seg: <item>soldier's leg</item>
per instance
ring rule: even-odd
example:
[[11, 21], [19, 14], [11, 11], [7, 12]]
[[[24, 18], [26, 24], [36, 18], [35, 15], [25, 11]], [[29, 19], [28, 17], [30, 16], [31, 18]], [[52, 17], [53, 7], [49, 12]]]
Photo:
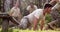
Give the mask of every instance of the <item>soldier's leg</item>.
[[27, 26], [30, 31], [32, 27], [32, 25], [29, 21]]
[[43, 30], [44, 24], [44, 20], [41, 20], [40, 23], [40, 29]]
[[22, 29], [27, 29], [27, 28], [28, 24], [27, 26], [28, 22], [26, 18], [27, 17], [23, 17], [20, 22], [19, 28]]

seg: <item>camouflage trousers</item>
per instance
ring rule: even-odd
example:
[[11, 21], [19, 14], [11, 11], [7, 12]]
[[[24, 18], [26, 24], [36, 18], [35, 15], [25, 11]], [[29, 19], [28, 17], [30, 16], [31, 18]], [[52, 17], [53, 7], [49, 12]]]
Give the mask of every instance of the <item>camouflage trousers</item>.
[[31, 24], [30, 25], [29, 18], [26, 16], [25, 16], [21, 19], [19, 27], [21, 29], [25, 29], [29, 28]]

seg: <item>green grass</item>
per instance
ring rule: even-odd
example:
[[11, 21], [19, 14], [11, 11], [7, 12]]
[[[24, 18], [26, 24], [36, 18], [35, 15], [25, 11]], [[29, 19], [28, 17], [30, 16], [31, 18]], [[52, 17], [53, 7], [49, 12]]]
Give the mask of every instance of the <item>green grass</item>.
[[1, 32], [1, 28], [0, 27], [0, 32]]
[[13, 29], [13, 32], [60, 32], [60, 31], [50, 30], [42, 30], [44, 31], [38, 30], [35, 31], [31, 30], [27, 30], [29, 29], [25, 30]]
[[[9, 32], [60, 32], [60, 31], [50, 30], [46, 30], [40, 31], [42, 30], [37, 30], [35, 31], [26, 29], [26, 30], [14, 29], [10, 29]], [[1, 32], [1, 28], [0, 30]]]

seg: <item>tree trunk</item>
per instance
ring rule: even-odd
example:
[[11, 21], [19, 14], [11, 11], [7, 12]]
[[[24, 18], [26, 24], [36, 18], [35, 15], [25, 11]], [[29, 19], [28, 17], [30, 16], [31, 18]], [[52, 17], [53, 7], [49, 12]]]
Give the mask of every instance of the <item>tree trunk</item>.
[[9, 0], [5, 0], [4, 4], [4, 8], [5, 12], [9, 11], [10, 9], [10, 5], [11, 1]]

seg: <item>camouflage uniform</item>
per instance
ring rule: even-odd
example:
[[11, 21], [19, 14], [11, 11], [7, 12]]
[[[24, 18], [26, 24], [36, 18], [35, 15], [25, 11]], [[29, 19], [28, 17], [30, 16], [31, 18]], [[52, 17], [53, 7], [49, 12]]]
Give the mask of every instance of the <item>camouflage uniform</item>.
[[24, 16], [21, 20], [20, 25], [18, 25], [20, 29], [24, 29], [29, 28], [30, 24], [29, 22], [29, 18], [26, 16]]

